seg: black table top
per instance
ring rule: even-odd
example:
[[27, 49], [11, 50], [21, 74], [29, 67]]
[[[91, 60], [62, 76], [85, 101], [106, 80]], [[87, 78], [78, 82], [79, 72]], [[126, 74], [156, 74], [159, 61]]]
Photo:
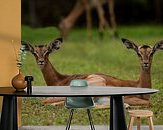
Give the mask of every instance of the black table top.
[[29, 97], [58, 97], [79, 96], [116, 96], [136, 95], [145, 94], [150, 94], [158, 92], [158, 90], [154, 89], [142, 88], [120, 87], [104, 86], [100, 86], [82, 87], [78, 87], [60, 86], [33, 86], [32, 89], [32, 94], [27, 94], [26, 88], [23, 92], [16, 92], [16, 90], [12, 87], [0, 87], [0, 96], [6, 96], [13, 95], [11, 96]]

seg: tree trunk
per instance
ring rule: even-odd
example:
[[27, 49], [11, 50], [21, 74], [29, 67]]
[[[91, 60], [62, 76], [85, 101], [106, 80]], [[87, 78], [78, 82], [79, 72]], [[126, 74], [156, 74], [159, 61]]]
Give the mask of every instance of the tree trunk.
[[35, 8], [36, 10], [36, 1], [34, 0], [30, 0], [28, 1], [29, 7], [29, 21], [31, 26], [34, 27], [38, 26], [39, 24], [38, 23], [36, 11]]
[[158, 0], [153, 1], [155, 2], [155, 12], [156, 20], [159, 24], [161, 21], [162, 14], [161, 7], [161, 2], [162, 1]]

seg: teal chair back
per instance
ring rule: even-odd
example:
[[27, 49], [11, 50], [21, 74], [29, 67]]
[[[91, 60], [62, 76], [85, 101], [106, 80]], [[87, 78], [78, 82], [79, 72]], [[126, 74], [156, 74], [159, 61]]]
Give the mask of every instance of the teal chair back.
[[[65, 107], [70, 108], [68, 109], [83, 108], [92, 108], [94, 107], [94, 103], [92, 97], [67, 97], [65, 103]], [[70, 83], [70, 88], [71, 86], [73, 90], [73, 87], [88, 87], [88, 84], [86, 80], [72, 80]]]

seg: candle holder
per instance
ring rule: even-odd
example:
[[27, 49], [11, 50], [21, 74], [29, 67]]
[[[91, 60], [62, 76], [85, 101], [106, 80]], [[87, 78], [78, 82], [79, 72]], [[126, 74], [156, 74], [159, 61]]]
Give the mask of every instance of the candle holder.
[[25, 76], [25, 81], [27, 81], [27, 92], [28, 94], [32, 94], [32, 81], [34, 80], [33, 76]]

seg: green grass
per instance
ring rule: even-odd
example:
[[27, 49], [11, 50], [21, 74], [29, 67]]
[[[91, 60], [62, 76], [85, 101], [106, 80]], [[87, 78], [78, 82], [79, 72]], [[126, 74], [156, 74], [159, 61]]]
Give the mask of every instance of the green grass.
[[[91, 39], [88, 39], [87, 34], [85, 29], [76, 29], [71, 32], [69, 37], [58, 51], [50, 55], [49, 59], [58, 71], [63, 74], [76, 74], [93, 73], [98, 72], [108, 74], [122, 79], [126, 79], [137, 80], [139, 77], [139, 61], [137, 56], [133, 50], [128, 50], [122, 43], [120, 39], [112, 39], [109, 32], [105, 33], [104, 39], [100, 39], [98, 36], [98, 32], [94, 29]], [[61, 106], [53, 107], [55, 106], [43, 106], [41, 102], [44, 98], [23, 98], [22, 123], [24, 125], [46, 125], [61, 124], [65, 124], [68, 117], [68, 110]], [[153, 88], [161, 90], [160, 92], [152, 95], [151, 101], [152, 105], [149, 109], [152, 109], [154, 113], [154, 124], [162, 124], [163, 120], [163, 77], [163, 68], [162, 70], [163, 62], [163, 51], [157, 51], [153, 58], [153, 62], [151, 71]], [[124, 26], [118, 27], [118, 30], [120, 37], [126, 38], [131, 40], [138, 44], [144, 44], [153, 45], [159, 40], [163, 39], [163, 26], [151, 26], [144, 25], [140, 26]], [[59, 32], [56, 28], [52, 27], [36, 29], [32, 29], [26, 26], [22, 26], [22, 40], [26, 40], [34, 44], [44, 43], [48, 43], [59, 36]], [[34, 58], [29, 52], [23, 65], [23, 71], [25, 75], [30, 74], [34, 76], [34, 85], [46, 85], [41, 73], [36, 63]], [[95, 120], [95, 124], [107, 124], [107, 121], [109, 114], [108, 110], [93, 110], [93, 119]], [[76, 114], [74, 119], [72, 123], [77, 124], [88, 124], [87, 117], [85, 111], [81, 111]]]

